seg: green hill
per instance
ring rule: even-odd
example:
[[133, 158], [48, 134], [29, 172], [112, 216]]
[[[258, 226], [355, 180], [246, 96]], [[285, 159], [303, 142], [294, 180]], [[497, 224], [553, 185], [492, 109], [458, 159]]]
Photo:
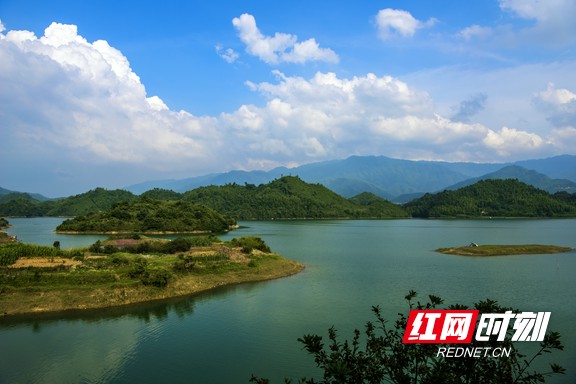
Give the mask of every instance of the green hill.
[[110, 209], [104, 211], [94, 212], [67, 220], [57, 227], [56, 232], [108, 233], [113, 232], [136, 233], [169, 232], [185, 233], [202, 232], [210, 232], [217, 233], [227, 231], [236, 221], [226, 218], [213, 210], [200, 205], [185, 201], [163, 201], [144, 198], [129, 202], [117, 203]]
[[184, 193], [183, 199], [205, 205], [236, 219], [280, 219], [303, 218], [359, 218], [376, 217], [380, 218], [403, 217], [408, 217], [407, 213], [400, 207], [381, 199], [380, 205], [370, 205], [347, 199], [333, 192], [320, 184], [307, 184], [298, 177], [286, 176], [268, 183], [257, 186], [250, 184], [241, 185], [235, 184], [229, 184], [222, 186], [211, 186], [198, 188]]
[[363, 206], [367, 209], [367, 213], [369, 217], [383, 217], [400, 218], [409, 216], [405, 210], [400, 206], [370, 192], [363, 192], [349, 199], [353, 203]]
[[182, 198], [181, 194], [172, 190], [158, 188], [154, 188], [141, 194], [140, 197], [158, 200], [178, 200]]
[[56, 201], [54, 205], [47, 210], [46, 216], [71, 216], [84, 215], [92, 212], [110, 209], [114, 205], [118, 203], [136, 200], [138, 198], [130, 192], [123, 190], [107, 190], [100, 187], [85, 193], [73, 196], [60, 200]]
[[85, 193], [57, 200], [53, 200], [39, 201], [28, 194], [24, 193], [13, 193], [5, 195], [0, 198], [0, 215], [5, 216], [72, 216], [83, 215], [91, 212], [109, 209], [116, 203], [135, 200], [137, 196], [125, 190], [107, 190], [100, 187]]
[[11, 194], [9, 195], [5, 195], [6, 199], [0, 201], [0, 216], [44, 216], [44, 213], [42, 209], [39, 205], [39, 202], [35, 200], [28, 196], [16, 195]]
[[50, 200], [49, 198], [43, 195], [36, 193], [32, 193], [13, 191], [0, 187], [0, 201], [1, 201], [5, 200], [6, 196], [7, 195], [11, 195], [13, 196], [8, 196], [8, 198], [14, 197], [14, 195], [27, 195], [31, 198], [39, 201], [43, 201]]
[[435, 194], [427, 194], [420, 198], [407, 203], [403, 207], [415, 217], [549, 217], [576, 217], [576, 205], [567, 198], [551, 194], [513, 179], [500, 180], [494, 179], [480, 181], [472, 185], [453, 191], [445, 191]]
[[553, 179], [541, 173], [515, 165], [511, 165], [494, 172], [476, 178], [472, 178], [448, 187], [445, 189], [456, 190], [475, 183], [481, 180], [492, 179], [516, 179], [522, 182], [550, 193], [554, 193], [562, 191], [570, 193], [576, 193], [576, 183], [566, 179]]

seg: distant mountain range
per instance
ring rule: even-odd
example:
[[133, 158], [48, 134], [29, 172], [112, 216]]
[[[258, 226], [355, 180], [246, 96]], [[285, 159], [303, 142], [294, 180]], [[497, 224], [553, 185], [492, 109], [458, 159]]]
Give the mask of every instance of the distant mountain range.
[[156, 188], [168, 189], [178, 192], [182, 192], [209, 185], [242, 184], [263, 184], [286, 175], [298, 176], [307, 183], [320, 183], [338, 194], [349, 198], [364, 192], [370, 192], [389, 200], [397, 202], [405, 202], [423, 195], [448, 189], [456, 189], [489, 178], [504, 179], [509, 178], [516, 179], [551, 193], [559, 191], [576, 192], [576, 155], [563, 155], [544, 159], [520, 161], [512, 163], [476, 163], [402, 160], [379, 156], [353, 156], [343, 160], [337, 160], [314, 163], [292, 168], [281, 167], [268, 171], [233, 171], [177, 180], [164, 180], [150, 181], [129, 186], [124, 188], [137, 194]]
[[[137, 195], [155, 188], [172, 190], [180, 193], [208, 185], [245, 184], [259, 185], [268, 183], [283, 176], [297, 176], [309, 183], [319, 183], [344, 197], [349, 198], [364, 192], [370, 192], [376, 195], [397, 203], [405, 203], [425, 194], [457, 189], [487, 179], [515, 179], [551, 193], [562, 191], [576, 194], [576, 155], [563, 155], [544, 159], [520, 161], [512, 163], [478, 163], [400, 160], [382, 156], [353, 156], [346, 159], [313, 163], [293, 168], [280, 167], [267, 171], [241, 171], [237, 170], [223, 173], [217, 173], [177, 180], [164, 180], [148, 181], [123, 188]], [[0, 202], [28, 196], [37, 201], [51, 200], [40, 194], [13, 191], [0, 187]]]
[[30, 193], [13, 191], [0, 187], [0, 202], [3, 201], [7, 200], [20, 196], [28, 196], [36, 200], [40, 201], [44, 201], [49, 200], [49, 198], [40, 194], [36, 193]]

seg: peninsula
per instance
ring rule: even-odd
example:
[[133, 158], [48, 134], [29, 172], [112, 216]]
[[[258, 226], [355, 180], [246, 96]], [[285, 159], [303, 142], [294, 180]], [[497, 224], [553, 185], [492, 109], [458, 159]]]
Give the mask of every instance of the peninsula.
[[80, 310], [110, 307], [189, 295], [227, 285], [268, 280], [294, 275], [304, 269], [303, 265], [271, 252], [268, 246], [258, 237], [242, 237], [225, 242], [213, 236], [194, 236], [172, 240], [154, 239], [136, 235], [131, 237], [112, 238], [103, 242], [98, 241], [88, 248], [60, 250], [56, 243], [53, 247], [19, 243], [4, 244], [0, 246], [0, 315], [8, 316], [12, 315], [70, 310]]

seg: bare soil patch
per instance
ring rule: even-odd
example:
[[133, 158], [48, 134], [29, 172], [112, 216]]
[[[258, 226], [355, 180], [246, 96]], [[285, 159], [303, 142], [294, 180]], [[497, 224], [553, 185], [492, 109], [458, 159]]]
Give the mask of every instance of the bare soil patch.
[[75, 260], [66, 258], [56, 257], [21, 257], [13, 264], [8, 267], [13, 268], [25, 268], [32, 267], [45, 268], [49, 268], [59, 266], [64, 266], [69, 267], [82, 264], [82, 262]]

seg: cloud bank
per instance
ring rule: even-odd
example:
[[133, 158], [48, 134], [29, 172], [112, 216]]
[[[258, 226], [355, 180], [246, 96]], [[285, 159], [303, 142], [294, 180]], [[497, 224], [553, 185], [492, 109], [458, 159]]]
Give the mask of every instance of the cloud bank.
[[499, 0], [499, 6], [504, 15], [508, 15], [513, 20], [523, 20], [524, 26], [512, 27], [510, 23], [502, 21], [496, 25], [484, 26], [475, 24], [462, 29], [457, 35], [466, 41], [479, 40], [488, 40], [492, 46], [517, 49], [528, 46], [549, 49], [556, 49], [576, 42], [576, 24], [573, 19], [576, 12], [576, 2], [569, 0], [549, 0], [545, 1], [535, 0]]
[[[576, 96], [572, 90], [551, 86], [533, 96], [534, 102], [555, 127], [546, 135], [524, 131], [518, 126], [488, 127], [471, 120], [485, 107], [486, 95], [480, 94], [462, 102], [451, 118], [439, 116], [435, 109], [435, 101], [428, 93], [394, 77], [368, 74], [343, 78], [332, 72], [318, 72], [310, 78], [290, 76], [275, 70], [275, 82], [245, 83], [263, 98], [262, 105], [246, 104], [217, 116], [196, 116], [184, 111], [172, 111], [159, 96], [150, 96], [123, 54], [103, 40], [89, 42], [79, 34], [76, 26], [52, 23], [40, 38], [28, 31], [9, 31], [0, 35], [0, 115], [3, 137], [0, 150], [13, 161], [35, 160], [34, 166], [53, 173], [67, 173], [71, 162], [86, 169], [92, 166], [135, 167], [163, 176], [201, 174], [235, 168], [246, 169], [268, 168], [280, 165], [292, 165], [356, 155], [383, 154], [399, 158], [475, 161], [497, 161], [540, 156], [573, 151], [576, 134]], [[268, 62], [308, 60], [324, 55], [335, 58], [312, 43], [298, 43], [295, 36], [280, 34], [268, 38], [260, 34], [250, 14], [236, 19], [236, 25], [250, 52]], [[311, 44], [312, 49], [297, 48], [299, 44]]]

